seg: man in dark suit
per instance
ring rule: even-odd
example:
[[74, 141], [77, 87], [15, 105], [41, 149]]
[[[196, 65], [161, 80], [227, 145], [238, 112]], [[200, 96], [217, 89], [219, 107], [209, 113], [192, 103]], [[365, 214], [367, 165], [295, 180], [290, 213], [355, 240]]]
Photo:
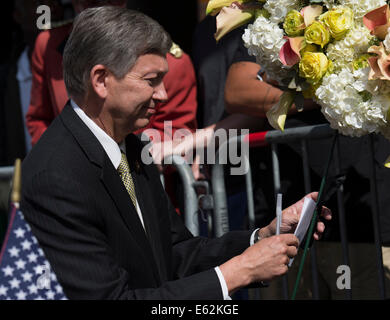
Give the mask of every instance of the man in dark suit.
[[[261, 229], [231, 233], [217, 239], [194, 238], [185, 227], [169, 201], [160, 182], [156, 167], [143, 162], [144, 147], [138, 138], [130, 133], [147, 125], [157, 103], [167, 98], [162, 79], [168, 70], [166, 56], [171, 44], [169, 36], [155, 21], [140, 13], [115, 7], [101, 7], [84, 10], [78, 17], [64, 51], [64, 80], [71, 99], [24, 161], [23, 168], [23, 186], [21, 208], [61, 284], [67, 297], [73, 299], [219, 299], [226, 298], [236, 290], [249, 284], [271, 279], [287, 272], [287, 263], [297, 252], [298, 240], [291, 232], [298, 222], [303, 200], [284, 210], [282, 235], [275, 236], [275, 221]], [[315, 239], [324, 231], [324, 225], [319, 222]], [[323, 214], [330, 219], [330, 212], [324, 208]], [[316, 199], [316, 192], [311, 197]]]

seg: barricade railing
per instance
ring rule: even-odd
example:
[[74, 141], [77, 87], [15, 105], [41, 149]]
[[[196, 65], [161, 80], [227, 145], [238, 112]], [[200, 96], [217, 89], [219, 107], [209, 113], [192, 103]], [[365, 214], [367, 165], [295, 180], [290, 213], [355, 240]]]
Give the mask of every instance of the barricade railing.
[[14, 166], [7, 166], [5, 167], [0, 167], [0, 179], [11, 179], [13, 175], [14, 170]]
[[185, 161], [183, 158], [177, 155], [170, 155], [165, 157], [163, 163], [168, 163], [175, 167], [181, 179], [183, 185], [184, 207], [184, 222], [189, 231], [195, 236], [199, 235], [198, 210], [198, 200], [196, 190], [194, 185], [195, 181], [191, 168]]
[[[229, 231], [229, 222], [226, 191], [224, 176], [224, 165], [221, 160], [221, 155], [226, 154], [226, 150], [231, 143], [242, 143], [246, 136], [235, 136], [222, 143], [216, 153], [215, 163], [212, 167], [211, 174], [212, 193], [214, 201], [214, 212], [213, 216], [214, 220], [213, 224], [215, 236], [218, 237]], [[244, 152], [242, 155], [244, 160], [245, 181], [247, 192], [248, 220], [249, 228], [255, 228], [255, 218], [253, 196], [252, 198], [253, 190], [251, 172], [248, 155]]]
[[[212, 186], [214, 201], [214, 223], [216, 236], [220, 236], [229, 231], [229, 222], [224, 177], [224, 165], [220, 163], [220, 159], [219, 154], [232, 143], [248, 143], [250, 148], [270, 145], [272, 156], [274, 188], [276, 200], [276, 194], [280, 192], [280, 176], [277, 144], [290, 143], [299, 141], [302, 154], [303, 177], [305, 193], [309, 193], [312, 189], [310, 175], [310, 169], [308, 160], [307, 143], [308, 140], [316, 140], [329, 138], [336, 134], [335, 130], [331, 129], [328, 124], [321, 125], [309, 126], [285, 129], [283, 132], [274, 130], [233, 137], [220, 146], [217, 152], [216, 163], [212, 168]], [[371, 176], [370, 180], [372, 212], [375, 242], [378, 270], [378, 278], [380, 294], [381, 298], [385, 299], [385, 281], [380, 236], [378, 199], [376, 183], [374, 155], [373, 150], [373, 140], [371, 135], [370, 139], [371, 153]], [[343, 263], [349, 266], [349, 256], [346, 226], [345, 211], [343, 197], [343, 185], [339, 184], [337, 191], [337, 198], [338, 214], [340, 230], [340, 239], [342, 250]], [[248, 212], [248, 218], [250, 229], [254, 224], [254, 218], [253, 191], [251, 179], [251, 174], [248, 155], [244, 154], [245, 163], [248, 167], [245, 174], [247, 192]], [[313, 299], [319, 299], [319, 286], [315, 244], [311, 249], [311, 261], [312, 281]], [[335, 154], [335, 166], [338, 175], [340, 172], [340, 151], [338, 145]], [[286, 275], [283, 280], [283, 295], [285, 299], [289, 298], [287, 279]], [[346, 290], [346, 299], [352, 299], [352, 290]]]
[[[272, 163], [273, 167], [274, 189], [275, 195], [280, 192], [281, 184], [277, 144], [284, 143], [289, 143], [299, 141], [301, 142], [303, 173], [305, 194], [311, 192], [310, 173], [307, 150], [307, 140], [324, 139], [328, 138], [334, 135], [335, 131], [330, 128], [326, 123], [325, 125], [311, 126], [286, 129], [285, 131], [269, 131], [258, 133], [248, 135], [246, 139], [251, 147], [260, 146], [268, 144], [271, 144]], [[315, 299], [319, 299], [319, 291], [316, 248], [314, 244], [311, 249], [311, 253], [310, 257], [311, 261], [312, 284], [313, 298]], [[282, 281], [283, 289], [283, 295], [284, 299], [289, 299], [288, 284], [288, 277], [284, 276]], [[349, 261], [348, 256], [348, 246], [343, 244], [343, 253], [344, 261]], [[342, 216], [340, 220], [344, 220], [344, 216]]]
[[[9, 184], [10, 187], [14, 171], [14, 166], [7, 166], [5, 167], [0, 167], [0, 181]], [[3, 240], [1, 237], [2, 235], [3, 237], [7, 226], [8, 217], [7, 216], [3, 217], [4, 216], [0, 217], [1, 221], [0, 226], [0, 244], [1, 246]], [[0, 197], [3, 198], [9, 199], [10, 195], [11, 194], [5, 194], [7, 195], [0, 194]], [[8, 191], [2, 190], [0, 190], [2, 192], [10, 192], [10, 188]]]
[[[184, 207], [184, 222], [189, 231], [195, 236], [199, 236], [200, 232], [199, 220], [198, 214], [202, 211], [207, 213], [207, 224], [209, 235], [212, 227], [212, 223], [209, 212], [213, 209], [213, 199], [210, 193], [209, 183], [206, 181], [196, 181], [191, 168], [180, 155], [171, 155], [166, 157], [165, 156], [163, 163], [171, 165], [176, 168], [182, 182], [183, 187]], [[205, 192], [198, 195], [197, 190], [199, 188], [203, 188]]]

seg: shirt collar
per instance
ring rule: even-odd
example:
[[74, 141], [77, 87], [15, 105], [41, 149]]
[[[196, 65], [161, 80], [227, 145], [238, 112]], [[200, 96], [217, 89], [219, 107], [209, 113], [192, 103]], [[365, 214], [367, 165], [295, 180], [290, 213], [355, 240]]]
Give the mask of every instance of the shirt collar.
[[124, 141], [118, 145], [111, 137], [96, 124], [93, 120], [89, 118], [83, 110], [71, 99], [71, 105], [76, 113], [87, 126], [95, 136], [103, 147], [110, 160], [115, 168], [116, 169], [118, 168], [121, 161], [121, 151], [126, 154], [126, 149]]

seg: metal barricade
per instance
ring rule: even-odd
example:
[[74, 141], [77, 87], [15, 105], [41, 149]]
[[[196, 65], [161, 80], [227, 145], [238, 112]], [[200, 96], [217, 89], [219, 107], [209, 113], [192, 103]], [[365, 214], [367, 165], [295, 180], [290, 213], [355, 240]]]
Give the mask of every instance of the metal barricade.
[[[279, 131], [268, 131], [255, 133], [243, 136], [234, 137], [221, 145], [217, 153], [216, 163], [212, 169], [212, 185], [214, 200], [214, 220], [216, 236], [220, 236], [229, 230], [228, 218], [227, 201], [224, 178], [224, 166], [219, 163], [219, 153], [231, 143], [237, 143], [238, 140], [242, 143], [248, 143], [250, 148], [271, 145], [275, 199], [277, 194], [280, 190], [280, 179], [279, 162], [277, 150], [277, 144], [296, 142], [299, 141], [301, 145], [304, 186], [305, 193], [311, 192], [310, 171], [308, 160], [307, 145], [307, 140], [315, 140], [329, 138], [335, 134], [335, 130], [331, 129], [327, 123], [322, 125], [309, 126], [286, 129], [283, 132]], [[371, 153], [371, 177], [370, 182], [372, 211], [376, 252], [378, 268], [378, 277], [380, 293], [381, 298], [385, 299], [385, 280], [381, 247], [379, 223], [379, 217], [378, 198], [375, 174], [375, 166], [373, 148], [373, 140], [371, 135], [370, 139]], [[339, 216], [340, 234], [343, 258], [343, 264], [349, 265], [349, 258], [347, 234], [346, 230], [345, 211], [343, 203], [343, 184], [338, 186], [337, 195], [337, 201]], [[250, 222], [250, 228], [254, 223], [254, 209], [252, 197], [253, 191], [251, 180], [250, 165], [245, 175], [248, 198], [248, 218]], [[311, 249], [311, 260], [313, 291], [313, 299], [319, 299], [319, 293], [318, 274], [315, 247], [314, 244]], [[337, 145], [335, 153], [335, 159], [336, 169], [340, 174], [340, 151]], [[289, 296], [287, 282], [287, 278], [283, 279], [283, 295], [286, 300]], [[346, 299], [352, 299], [352, 290], [346, 290]], [[249, 166], [249, 160], [246, 154], [245, 161]]]
[[[214, 228], [215, 236], [218, 237], [229, 231], [229, 221], [227, 204], [227, 200], [224, 177], [224, 164], [221, 163], [221, 156], [231, 143], [243, 142], [246, 136], [235, 136], [221, 144], [216, 154], [216, 159], [215, 163], [212, 167], [211, 179], [212, 185], [212, 192], [214, 200]], [[254, 204], [252, 195], [253, 193], [252, 178], [248, 155], [244, 153], [245, 179], [247, 194], [248, 218], [249, 228], [255, 228], [255, 221]]]
[[14, 167], [12, 166], [8, 166], [4, 167], [0, 167], [0, 179], [7, 180], [7, 179], [11, 179], [13, 175], [14, 169]]
[[8, 206], [8, 202], [10, 198], [11, 187], [12, 183], [12, 179], [14, 171], [14, 166], [8, 166], [6, 167], [0, 167], [0, 181], [2, 185], [0, 192], [1, 211], [0, 222], [0, 246], [2, 243], [7, 227], [8, 221], [7, 208], [3, 206]]
[[[189, 231], [195, 236], [199, 236], [200, 232], [198, 217], [200, 210], [207, 212], [213, 209], [213, 199], [210, 193], [209, 185], [207, 181], [196, 181], [193, 175], [191, 168], [180, 155], [171, 155], [164, 158], [164, 162], [173, 166], [177, 169], [183, 185], [184, 205], [184, 222]], [[201, 187], [205, 189], [205, 194], [198, 195], [196, 190]], [[207, 215], [208, 221], [208, 228], [210, 234], [211, 224], [210, 215]]]

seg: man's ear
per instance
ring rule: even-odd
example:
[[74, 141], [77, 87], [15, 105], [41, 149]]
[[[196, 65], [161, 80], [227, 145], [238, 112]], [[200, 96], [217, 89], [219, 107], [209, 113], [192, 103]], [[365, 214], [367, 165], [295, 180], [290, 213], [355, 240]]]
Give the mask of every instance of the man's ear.
[[107, 90], [106, 81], [109, 74], [109, 72], [107, 68], [103, 65], [96, 65], [91, 69], [90, 76], [90, 82], [93, 90], [100, 98], [105, 99], [107, 95]]

